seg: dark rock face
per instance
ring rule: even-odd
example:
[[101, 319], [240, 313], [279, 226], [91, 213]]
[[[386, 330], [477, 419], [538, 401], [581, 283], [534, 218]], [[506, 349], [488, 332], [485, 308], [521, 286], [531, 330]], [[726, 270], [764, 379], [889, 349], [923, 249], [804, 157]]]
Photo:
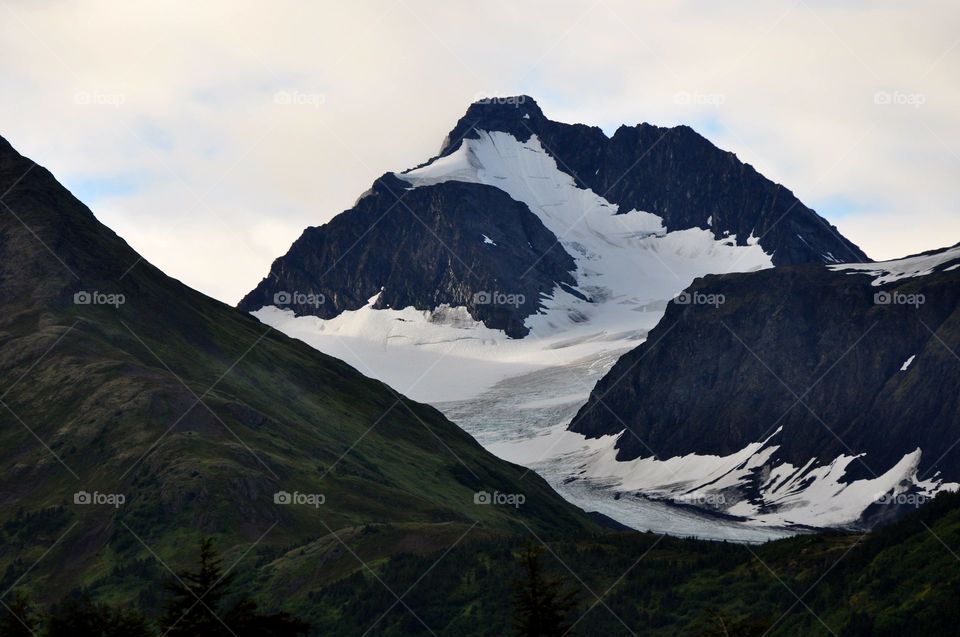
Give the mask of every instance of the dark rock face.
[[[323, 226], [308, 228], [285, 255], [275, 260], [267, 277], [238, 304], [249, 312], [268, 305], [288, 306], [297, 313], [327, 318], [361, 307], [383, 288], [375, 307], [434, 309], [443, 303], [466, 306], [472, 317], [515, 338], [528, 333], [523, 321], [539, 309], [542, 295], [550, 295], [558, 284], [576, 295], [575, 262], [533, 212], [495, 187], [453, 181], [414, 189], [391, 173], [380, 178], [358, 204]], [[752, 233], [777, 264], [867, 261], [866, 256], [790, 193], [686, 127], [666, 129], [645, 124], [622, 128], [610, 139], [597, 127], [549, 121], [531, 97], [521, 96], [472, 104], [442, 145], [441, 157], [455, 151], [465, 138], [477, 137], [476, 130], [505, 131], [524, 142], [535, 134], [560, 167], [585, 188], [592, 189], [620, 207], [622, 213], [634, 208], [660, 214], [669, 230], [709, 227], [718, 238], [734, 233], [742, 246]], [[276, 294], [291, 294], [286, 303], [275, 303]], [[485, 292], [496, 303], [482, 302]], [[483, 234], [496, 244], [483, 243]]]
[[[926, 479], [940, 472], [949, 480], [960, 479], [960, 448], [949, 450], [960, 435], [960, 364], [954, 353], [960, 351], [960, 272], [944, 264], [935, 273], [874, 287], [871, 275], [811, 266], [788, 266], [754, 273], [704, 277], [693, 284], [687, 298], [706, 300], [722, 295], [724, 303], [669, 304], [666, 314], [645, 343], [621, 358], [600, 382], [569, 427], [590, 437], [618, 433], [628, 428], [635, 434], [620, 437], [618, 459], [655, 456], [665, 458], [692, 453], [727, 455], [782, 429], [778, 457], [800, 467], [813, 458], [826, 463], [841, 455], [868, 454], [850, 467], [865, 477], [880, 475], [918, 446], [923, 452], [919, 476]], [[900, 370], [911, 356], [916, 356], [906, 370]]]
[[610, 139], [597, 127], [549, 121], [530, 96], [519, 96], [498, 102], [473, 104], [451, 133], [441, 155], [454, 151], [463, 137], [475, 137], [474, 129], [505, 131], [524, 141], [536, 134], [545, 148], [556, 160], [559, 168], [572, 176], [580, 186], [590, 189], [620, 206], [622, 213], [634, 208], [662, 216], [669, 231], [691, 228], [710, 229], [717, 238], [734, 233], [740, 246], [753, 234], [767, 253], [772, 253], [774, 265], [808, 263], [861, 262], [870, 261], [860, 248], [840, 235], [836, 228], [803, 204], [788, 189], [763, 177], [751, 166], [740, 161], [735, 154], [719, 149], [688, 126], [666, 128], [645, 124], [620, 127]]
[[[346, 310], [357, 310], [383, 289], [374, 307], [432, 309], [444, 304], [467, 307], [472, 317], [517, 338], [528, 333], [523, 320], [537, 311], [542, 295], [550, 294], [557, 285], [574, 286], [574, 262], [535, 214], [497, 188], [480, 184], [449, 182], [414, 189], [390, 173], [377, 180], [371, 191], [360, 199], [355, 207], [321, 227], [308, 228], [285, 256], [275, 261], [267, 278], [240, 302], [240, 308], [252, 311], [266, 305], [287, 305], [297, 313], [331, 318]], [[275, 303], [275, 294], [289, 293], [291, 303]]]

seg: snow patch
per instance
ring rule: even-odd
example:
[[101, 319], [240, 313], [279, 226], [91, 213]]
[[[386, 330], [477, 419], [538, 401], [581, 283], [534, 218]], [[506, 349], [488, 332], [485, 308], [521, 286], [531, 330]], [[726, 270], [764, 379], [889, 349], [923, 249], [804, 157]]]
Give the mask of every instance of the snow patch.
[[[616, 461], [615, 436], [609, 436], [591, 444], [594, 451], [582, 467], [582, 477], [610, 485], [621, 491], [634, 491], [649, 497], [707, 508], [734, 516], [746, 518], [748, 525], [783, 528], [799, 525], [824, 528], [856, 526], [865, 510], [884, 496], [909, 491], [923, 498], [931, 498], [941, 490], [956, 491], [960, 485], [935, 479], [921, 481], [917, 474], [921, 455], [920, 448], [907, 454], [894, 466], [878, 477], [846, 482], [845, 477], [858, 456], [842, 455], [826, 464], [817, 464], [815, 457], [799, 468], [789, 463], [770, 462], [779, 446], [771, 441], [779, 431], [763, 441], [750, 444], [740, 451], [727, 456], [690, 454], [666, 459], [644, 458], [626, 462]], [[754, 497], [748, 499], [745, 494], [758, 472], [765, 477]]]
[[[960, 245], [948, 249], [925, 255], [921, 255], [883, 262], [871, 263], [850, 263], [828, 266], [831, 270], [840, 271], [862, 272], [876, 277], [872, 282], [872, 286], [878, 286], [903, 279], [928, 275], [936, 271], [942, 266], [953, 261], [960, 260]], [[942, 270], [949, 271], [959, 267], [959, 263]]]

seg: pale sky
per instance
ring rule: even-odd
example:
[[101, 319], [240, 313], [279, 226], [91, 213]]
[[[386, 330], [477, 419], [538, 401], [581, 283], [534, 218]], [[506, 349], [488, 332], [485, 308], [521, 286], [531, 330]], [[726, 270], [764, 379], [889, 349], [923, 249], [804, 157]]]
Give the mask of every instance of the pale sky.
[[530, 94], [551, 119], [600, 125], [610, 134], [620, 123], [687, 124], [790, 189], [878, 260], [960, 242], [960, 5], [954, 1], [720, 2], [387, 0], [327, 2], [149, 2], [0, 1], [0, 133], [22, 153], [44, 165], [148, 260], [187, 284], [231, 304], [253, 287], [307, 225], [320, 225], [348, 207], [382, 173], [414, 166], [431, 157], [471, 101], [486, 95]]

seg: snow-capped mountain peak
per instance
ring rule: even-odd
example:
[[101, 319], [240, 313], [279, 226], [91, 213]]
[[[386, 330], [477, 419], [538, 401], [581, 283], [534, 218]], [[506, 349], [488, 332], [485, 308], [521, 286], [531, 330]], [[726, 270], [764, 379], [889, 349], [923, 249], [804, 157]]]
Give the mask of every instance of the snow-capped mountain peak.
[[[772, 182], [687, 127], [623, 126], [610, 138], [596, 127], [550, 121], [531, 97], [517, 96], [473, 103], [443, 142], [440, 154], [417, 167], [381, 176], [354, 206], [322, 226], [307, 229], [286, 254], [275, 261], [268, 276], [240, 304], [263, 321], [353, 365], [410, 396], [439, 406], [481, 441], [507, 457], [538, 468], [562, 491], [568, 475], [557, 473], [554, 450], [536, 445], [562, 432], [601, 374], [621, 355], [641, 343], [662, 318], [667, 305], [699, 277], [721, 273], [754, 271], [792, 263], [832, 263], [838, 254], [849, 254], [847, 261], [867, 262], [866, 256], [784, 188]], [[524, 415], [515, 427], [498, 427], [473, 408], [509, 390], [514, 415]], [[596, 449], [582, 438], [559, 445], [570, 458]]]

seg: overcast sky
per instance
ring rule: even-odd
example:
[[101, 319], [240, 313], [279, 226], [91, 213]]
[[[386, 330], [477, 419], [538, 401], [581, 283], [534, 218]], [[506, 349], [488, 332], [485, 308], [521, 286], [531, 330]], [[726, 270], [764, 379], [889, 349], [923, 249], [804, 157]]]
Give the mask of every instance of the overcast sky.
[[610, 133], [621, 123], [688, 124], [790, 189], [878, 260], [960, 242], [960, 6], [955, 1], [723, 2], [385, 0], [328, 2], [63, 2], [0, 0], [0, 133], [21, 152], [49, 168], [106, 223], [160, 269], [215, 297], [232, 304], [253, 287], [307, 225], [319, 225], [348, 207], [381, 173], [413, 166], [432, 156], [471, 100], [490, 94], [530, 94], [551, 119], [600, 125]]

